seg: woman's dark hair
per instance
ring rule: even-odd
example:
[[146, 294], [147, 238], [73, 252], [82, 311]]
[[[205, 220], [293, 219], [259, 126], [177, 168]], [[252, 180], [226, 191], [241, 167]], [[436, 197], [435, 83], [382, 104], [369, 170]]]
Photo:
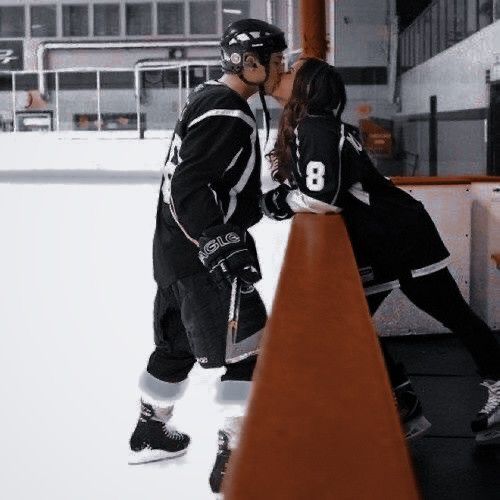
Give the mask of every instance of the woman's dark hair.
[[280, 120], [277, 143], [274, 150], [270, 153], [271, 165], [274, 179], [282, 182], [290, 178], [292, 160], [291, 145], [295, 140], [295, 129], [301, 119], [308, 115], [333, 115], [340, 119], [346, 103], [346, 95], [345, 88], [342, 78], [335, 68], [324, 61], [314, 58], [307, 58], [297, 72], [293, 85], [291, 97], [284, 109]]

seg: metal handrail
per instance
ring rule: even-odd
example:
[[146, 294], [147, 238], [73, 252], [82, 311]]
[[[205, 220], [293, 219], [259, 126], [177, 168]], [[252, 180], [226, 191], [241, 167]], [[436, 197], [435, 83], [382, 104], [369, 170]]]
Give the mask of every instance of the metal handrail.
[[[178, 86], [179, 106], [179, 115], [181, 111], [183, 94], [187, 98], [190, 89], [189, 68], [194, 67], [205, 67], [205, 73], [208, 80], [210, 67], [216, 67], [220, 66], [220, 61], [215, 59], [201, 59], [197, 60], [156, 60], [142, 61], [136, 64], [134, 68], [118, 67], [88, 67], [64, 68], [53, 70], [32, 71], [28, 70], [0, 70], [0, 75], [7, 75], [12, 77], [12, 103], [13, 131], [17, 133], [16, 112], [16, 77], [20, 75], [33, 74], [55, 74], [55, 117], [56, 131], [60, 131], [59, 100], [59, 74], [84, 73], [96, 73], [97, 111], [97, 123], [98, 131], [101, 131], [101, 82], [100, 73], [130, 72], [134, 74], [134, 93], [137, 122], [137, 133], [142, 139], [143, 133], [141, 119], [141, 88], [140, 73], [146, 71], [161, 71], [170, 70], [177, 71], [179, 76]], [[182, 82], [182, 70], [186, 72], [185, 86], [183, 90]]]
[[186, 78], [186, 91], [185, 95], [187, 99], [189, 92], [190, 85], [189, 76], [189, 68], [194, 66], [201, 67], [205, 66], [208, 80], [209, 67], [219, 66], [221, 61], [212, 59], [206, 60], [183, 60], [175, 62], [167, 60], [161, 60], [139, 61], [134, 67], [134, 82], [136, 105], [137, 126], [140, 137], [143, 137], [140, 108], [141, 110], [141, 94], [139, 72], [144, 71], [159, 70], [157, 71], [168, 70], [178, 70], [178, 76], [179, 101], [178, 112], [180, 117], [182, 106], [181, 107], [182, 95], [182, 69], [185, 68]]
[[[439, 9], [440, 4], [444, 3], [447, 0], [432, 0], [428, 6], [403, 30], [399, 34], [400, 39], [407, 34], [411, 33], [414, 30], [418, 29], [418, 24], [423, 20], [425, 20], [425, 16], [437, 5]], [[480, 30], [478, 19], [479, 15], [479, 8], [476, 11], [476, 28], [474, 33]], [[492, 12], [494, 12], [494, 0], [489, 0], [492, 5]], [[495, 22], [494, 13], [492, 13], [492, 18], [489, 23]], [[444, 47], [443, 49], [437, 51], [435, 55], [450, 47]], [[450, 46], [454, 45], [459, 42], [455, 41]], [[415, 61], [413, 66], [420, 64]], [[425, 62], [426, 58], [421, 62]], [[467, 4], [465, 4], [466, 8], [467, 9]], [[465, 24], [467, 21], [465, 18]], [[430, 37], [432, 39], [432, 33]], [[440, 12], [438, 15], [441, 16]], [[456, 11], [454, 15], [456, 16]], [[467, 10], [465, 11], [467, 14]], [[447, 16], [447, 10], [446, 13]]]
[[151, 40], [149, 41], [118, 41], [96, 42], [41, 42], [37, 49], [37, 59], [39, 78], [39, 91], [42, 96], [45, 95], [46, 90], [44, 77], [45, 53], [48, 50], [79, 50], [84, 49], [88, 50], [103, 49], [138, 48], [167, 48], [190, 47], [218, 47], [220, 42], [216, 40], [200, 40], [178, 41]]

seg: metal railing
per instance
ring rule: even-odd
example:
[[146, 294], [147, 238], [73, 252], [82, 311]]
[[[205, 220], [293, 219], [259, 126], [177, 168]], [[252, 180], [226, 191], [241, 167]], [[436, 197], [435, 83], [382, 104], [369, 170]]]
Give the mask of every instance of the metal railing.
[[434, 0], [411, 24], [400, 33], [399, 43], [400, 66], [403, 72], [422, 63], [441, 52], [470, 36], [474, 33], [487, 26], [500, 18], [500, 0]]
[[[90, 90], [96, 92], [86, 97], [82, 91], [72, 103], [71, 116], [80, 111], [83, 104], [92, 108], [96, 118], [95, 123], [98, 133], [103, 131], [103, 118], [102, 99], [104, 91], [113, 91], [117, 99], [123, 98], [120, 104], [121, 109], [116, 109], [114, 114], [134, 110], [136, 123], [135, 129], [139, 137], [143, 137], [145, 129], [144, 117], [148, 113], [159, 112], [153, 106], [148, 111], [144, 96], [149, 92], [144, 85], [145, 75], [157, 73], [162, 84], [150, 89], [166, 92], [164, 105], [170, 103], [176, 108], [175, 119], [180, 113], [183, 105], [192, 87], [210, 78], [211, 68], [220, 68], [220, 61], [213, 59], [183, 61], [149, 60], [138, 62], [134, 68], [99, 68], [89, 67], [67, 68], [55, 70], [45, 70], [41, 72], [46, 80], [51, 74], [53, 91], [47, 100], [48, 93], [44, 96], [38, 95], [43, 107], [35, 111], [39, 113], [45, 110], [53, 115], [53, 125], [50, 130], [61, 131], [61, 95], [68, 90]], [[4, 79], [4, 91], [0, 90], [0, 96], [4, 97], [0, 102], [0, 115], [7, 113], [12, 116], [12, 132], [19, 132], [17, 120], [19, 113], [30, 113], [29, 106], [18, 110], [18, 98], [21, 93], [38, 91], [36, 85], [29, 86], [18, 84], [23, 77], [32, 76], [34, 81], [40, 76], [40, 71], [0, 71], [0, 80]], [[103, 89], [103, 78], [111, 74], [127, 76], [133, 76], [133, 85], [116, 88], [109, 86]], [[71, 74], [74, 82], [80, 77], [82, 83], [79, 88], [77, 82], [69, 89], [61, 88], [61, 81]], [[127, 91], [133, 91], [133, 103], [126, 95]], [[173, 128], [173, 123], [166, 123], [161, 129]], [[93, 81], [95, 76], [95, 87], [89, 87], [88, 81]], [[201, 75], [194, 79], [193, 74], [197, 70]], [[10, 90], [5, 90], [5, 83], [10, 83]], [[6, 107], [6, 102], [10, 102], [10, 111]], [[176, 122], [171, 112], [171, 121]], [[10, 94], [9, 98], [5, 99], [5, 94]]]
[[[209, 81], [210, 73], [210, 67], [220, 67], [220, 61], [212, 59], [210, 60], [187, 60], [175, 62], [149, 60], [151, 61], [142, 61], [137, 63], [134, 68], [134, 88], [136, 100], [136, 112], [137, 116], [138, 130], [141, 131], [141, 96], [140, 73], [146, 71], [152, 71], [173, 70], [178, 72], [178, 115], [180, 116], [183, 104], [188, 97], [191, 86], [189, 68], [194, 67], [205, 67], [204, 79]], [[183, 93], [182, 80], [182, 72], [183, 68], [185, 72], [185, 84]]]

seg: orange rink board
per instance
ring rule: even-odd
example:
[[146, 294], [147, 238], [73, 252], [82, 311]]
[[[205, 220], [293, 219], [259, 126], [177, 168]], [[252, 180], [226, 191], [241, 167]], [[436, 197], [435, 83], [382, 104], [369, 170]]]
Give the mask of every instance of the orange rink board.
[[337, 215], [325, 216], [298, 214], [293, 221], [284, 262], [256, 373], [252, 395], [239, 446], [232, 456], [224, 486], [224, 500], [335, 500], [354, 499], [407, 500], [420, 498], [378, 342], [367, 307], [349, 240], [342, 218]]

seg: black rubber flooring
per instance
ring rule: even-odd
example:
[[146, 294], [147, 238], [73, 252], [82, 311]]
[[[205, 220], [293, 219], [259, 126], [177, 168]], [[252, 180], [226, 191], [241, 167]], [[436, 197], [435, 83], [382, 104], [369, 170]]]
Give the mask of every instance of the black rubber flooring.
[[409, 445], [416, 473], [424, 500], [500, 500], [500, 446], [476, 447], [474, 437], [470, 430], [470, 421], [485, 402], [486, 389], [480, 386], [480, 378], [476, 375], [474, 365], [468, 354], [456, 338], [450, 335], [437, 335], [435, 336], [403, 337], [387, 339], [387, 344], [394, 357], [405, 364], [414, 386], [422, 402], [425, 416], [432, 424], [429, 434]]

